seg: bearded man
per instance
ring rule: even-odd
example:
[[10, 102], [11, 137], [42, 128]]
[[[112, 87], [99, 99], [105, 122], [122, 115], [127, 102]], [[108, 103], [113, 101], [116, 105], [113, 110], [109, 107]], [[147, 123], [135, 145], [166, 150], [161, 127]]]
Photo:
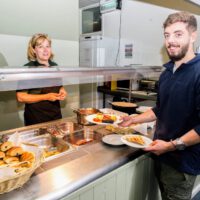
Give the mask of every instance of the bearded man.
[[191, 199], [192, 191], [196, 177], [200, 172], [200, 54], [196, 55], [193, 50], [195, 41], [197, 38], [197, 22], [194, 16], [187, 12], [179, 12], [170, 14], [164, 23], [164, 31], [165, 45], [170, 61], [163, 66], [167, 69], [160, 75], [159, 84], [156, 106], [150, 110], [140, 115], [133, 117], [125, 117], [121, 125], [124, 126], [128, 126], [133, 123], [139, 123], [148, 122], [156, 120], [156, 128], [154, 136], [154, 140], [150, 146], [144, 149], [146, 151], [153, 152], [155, 159], [155, 166], [163, 200], [187, 200]]

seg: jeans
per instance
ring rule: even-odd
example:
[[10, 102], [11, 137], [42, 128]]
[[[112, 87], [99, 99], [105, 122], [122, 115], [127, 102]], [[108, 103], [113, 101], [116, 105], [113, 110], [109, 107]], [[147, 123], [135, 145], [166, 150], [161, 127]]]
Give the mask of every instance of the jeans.
[[187, 173], [180, 172], [173, 168], [168, 165], [158, 162], [160, 161], [155, 161], [155, 172], [157, 177], [161, 192], [162, 198], [162, 200], [190, 200], [191, 198], [192, 191], [196, 177], [195, 175], [185, 174]]

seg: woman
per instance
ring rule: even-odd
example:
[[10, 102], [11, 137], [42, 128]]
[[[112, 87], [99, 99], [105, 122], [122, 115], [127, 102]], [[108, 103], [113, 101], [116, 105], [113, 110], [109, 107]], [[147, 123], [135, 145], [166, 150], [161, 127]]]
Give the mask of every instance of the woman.
[[[31, 125], [58, 119], [62, 118], [61, 110], [60, 105], [60, 100], [64, 100], [66, 98], [67, 94], [63, 86], [51, 86], [53, 87], [37, 88], [30, 89], [24, 90], [18, 90], [16, 94], [17, 100], [20, 102], [25, 103], [25, 107], [24, 118], [25, 125]], [[53, 55], [51, 48], [51, 41], [47, 34], [35, 34], [29, 42], [27, 54], [28, 60], [31, 61], [24, 66], [39, 67], [37, 66], [43, 67], [47, 67], [56, 66], [57, 64], [52, 61]]]

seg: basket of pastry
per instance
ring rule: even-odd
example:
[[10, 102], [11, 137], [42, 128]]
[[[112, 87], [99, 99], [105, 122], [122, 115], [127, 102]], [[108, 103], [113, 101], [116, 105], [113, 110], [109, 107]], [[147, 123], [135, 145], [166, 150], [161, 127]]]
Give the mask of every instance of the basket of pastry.
[[2, 194], [23, 186], [29, 179], [30, 177], [36, 169], [42, 163], [43, 159], [43, 155], [41, 151], [38, 147], [25, 145], [16, 145], [12, 142], [11, 141], [7, 141], [0, 144], [0, 194]]

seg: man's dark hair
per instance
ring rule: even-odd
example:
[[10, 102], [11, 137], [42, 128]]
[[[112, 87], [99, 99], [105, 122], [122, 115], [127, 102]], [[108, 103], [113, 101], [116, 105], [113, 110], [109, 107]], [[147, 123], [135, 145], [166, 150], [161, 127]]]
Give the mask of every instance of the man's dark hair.
[[169, 26], [177, 22], [182, 22], [186, 24], [187, 24], [187, 28], [188, 30], [193, 32], [197, 30], [197, 21], [194, 15], [190, 14], [189, 12], [181, 11], [182, 12], [177, 12], [169, 15], [167, 19], [165, 21], [163, 25], [164, 29]]

